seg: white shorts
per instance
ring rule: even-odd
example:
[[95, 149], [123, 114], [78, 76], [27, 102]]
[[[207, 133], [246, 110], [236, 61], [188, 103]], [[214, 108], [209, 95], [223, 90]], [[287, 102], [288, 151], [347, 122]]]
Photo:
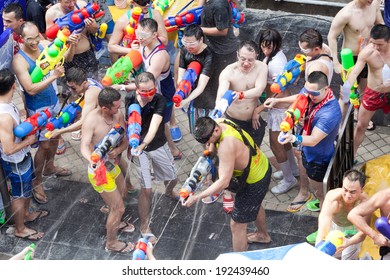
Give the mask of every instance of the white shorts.
[[137, 169], [138, 175], [140, 179], [140, 183], [141, 187], [146, 188], [152, 188], [151, 167], [152, 166], [156, 180], [161, 181], [166, 181], [173, 180], [177, 178], [177, 171], [175, 166], [174, 159], [169, 148], [167, 142], [164, 145], [157, 149], [153, 151], [143, 151], [139, 157], [133, 156], [132, 161], [135, 165]]
[[280, 125], [286, 115], [286, 108], [270, 108], [268, 109], [267, 120], [268, 128], [272, 131], [281, 131], [280, 129]]

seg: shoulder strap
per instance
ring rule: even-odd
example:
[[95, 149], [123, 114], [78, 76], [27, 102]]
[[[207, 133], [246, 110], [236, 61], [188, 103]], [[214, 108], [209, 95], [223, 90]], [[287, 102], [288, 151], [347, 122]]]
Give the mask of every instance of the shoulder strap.
[[228, 125], [230, 126], [240, 133], [241, 136], [245, 145], [249, 148], [251, 152], [251, 156], [255, 155], [257, 152], [255, 148], [250, 144], [247, 138], [243, 133], [241, 127], [240, 127], [234, 123], [224, 118], [223, 123]]
[[312, 62], [311, 61], [319, 59], [319, 58], [324, 56], [328, 57], [332, 62], [333, 60], [333, 59], [330, 55], [326, 54], [320, 54], [315, 56], [308, 62]]

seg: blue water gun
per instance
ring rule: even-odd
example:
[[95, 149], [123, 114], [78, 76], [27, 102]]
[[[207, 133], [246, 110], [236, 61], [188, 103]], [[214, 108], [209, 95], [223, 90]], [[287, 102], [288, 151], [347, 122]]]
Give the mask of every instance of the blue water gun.
[[144, 238], [140, 238], [137, 243], [135, 249], [133, 253], [133, 260], [145, 260], [147, 256], [146, 253], [147, 248], [148, 244], [148, 239]]
[[231, 90], [227, 90], [223, 96], [216, 104], [215, 108], [209, 113], [209, 117], [213, 119], [220, 118], [221, 118], [233, 101], [235, 96], [235, 92]]
[[129, 106], [128, 113], [128, 128], [127, 133], [129, 141], [129, 145], [131, 148], [135, 148], [139, 146], [142, 127], [141, 108], [139, 104], [132, 104]]

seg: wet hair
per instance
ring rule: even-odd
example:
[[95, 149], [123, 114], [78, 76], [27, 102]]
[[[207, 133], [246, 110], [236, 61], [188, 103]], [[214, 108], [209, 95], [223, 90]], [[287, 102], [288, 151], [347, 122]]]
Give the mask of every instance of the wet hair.
[[238, 47], [237, 52], [238, 52], [243, 48], [245, 47], [246, 48], [251, 52], [255, 52], [256, 54], [256, 58], [259, 54], [259, 50], [258, 46], [254, 41], [250, 40], [246, 40], [241, 42], [240, 43]]
[[6, 14], [13, 12], [15, 13], [15, 18], [18, 20], [23, 19], [24, 14], [23, 9], [20, 4], [16, 3], [11, 3], [4, 8], [3, 13]]
[[151, 0], [133, 0], [135, 3], [139, 5], [144, 7], [150, 4]]
[[113, 106], [113, 102], [121, 99], [121, 96], [119, 92], [113, 88], [111, 87], [106, 87], [102, 89], [98, 95], [98, 105], [101, 107], [105, 107], [109, 109]]
[[27, 29], [32, 29], [30, 28], [35, 27], [38, 31], [39, 34], [39, 30], [37, 26], [34, 22], [28, 21], [27, 21], [23, 23], [22, 24], [20, 27], [20, 33], [23, 38], [25, 35], [24, 30]]
[[15, 83], [15, 77], [13, 73], [9, 70], [7, 69], [4, 69], [0, 70], [0, 96], [2, 96], [6, 94], [10, 91], [12, 87]]
[[[269, 55], [269, 59], [267, 59], [267, 64], [271, 61], [274, 56], [280, 51], [282, 43], [282, 38], [279, 32], [275, 29], [270, 28], [266, 30], [260, 34], [259, 45], [259, 49], [261, 50], [261, 46], [263, 45], [267, 47], [271, 46], [272, 44], [273, 48], [271, 54]], [[266, 58], [265, 57], [262, 52], [263, 51], [260, 51], [262, 58]]]
[[153, 74], [149, 72], [143, 72], [135, 77], [135, 84], [137, 88], [138, 88], [141, 83], [146, 83], [150, 81], [152, 81], [154, 85], [155, 83], [155, 78]]
[[142, 28], [146, 28], [153, 32], [157, 32], [158, 28], [158, 24], [154, 19], [148, 18], [143, 18], [140, 22], [139, 20], [139, 24]]
[[318, 84], [318, 89], [321, 89], [327, 86], [328, 86], [328, 80], [327, 75], [320, 71], [314, 71], [310, 73], [307, 80], [309, 83], [313, 83]]
[[322, 49], [323, 40], [322, 36], [318, 30], [314, 29], [306, 29], [300, 36], [300, 37], [299, 41], [308, 43], [308, 48], [313, 48], [318, 47]]
[[186, 26], [183, 32], [183, 36], [188, 37], [192, 37], [193, 35], [196, 39], [197, 40], [201, 40], [199, 39], [204, 38], [204, 34], [200, 26], [196, 24], [191, 24], [187, 26]]
[[201, 117], [197, 119], [197, 120], [194, 127], [193, 134], [195, 139], [202, 144], [205, 144], [210, 138], [216, 126], [216, 123], [212, 118], [208, 117]]
[[371, 38], [375, 40], [378, 39], [384, 39], [386, 42], [389, 41], [390, 37], [390, 29], [388, 26], [381, 24], [378, 24], [374, 25], [370, 32], [370, 34]]
[[73, 68], [68, 69], [65, 74], [66, 80], [68, 82], [73, 82], [78, 85], [80, 85], [84, 82], [87, 81], [87, 76], [84, 70], [80, 68], [76, 67], [71, 67]]
[[346, 171], [343, 177], [343, 181], [346, 178], [350, 181], [352, 182], [359, 181], [360, 186], [363, 188], [365, 184], [366, 180], [366, 177], [364, 173], [356, 169], [352, 169], [347, 171]]

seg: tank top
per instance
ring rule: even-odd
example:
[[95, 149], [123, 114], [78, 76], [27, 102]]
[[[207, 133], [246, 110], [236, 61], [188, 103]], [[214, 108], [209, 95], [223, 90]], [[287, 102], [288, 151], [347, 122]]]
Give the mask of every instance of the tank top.
[[[15, 153], [11, 155], [7, 155], [3, 152], [3, 148], [1, 142], [0, 144], [0, 148], [1, 156], [4, 161], [15, 163], [18, 163], [22, 161], [30, 150], [30, 146], [26, 147]], [[9, 114], [15, 120], [16, 124], [20, 124], [20, 118], [19, 116], [17, 107], [12, 103], [0, 103], [0, 113], [3, 114]], [[23, 140], [20, 138], [15, 136], [15, 143], [19, 143]]]
[[87, 81], [88, 81], [88, 85], [87, 88], [89, 89], [91, 87], [96, 87], [100, 89], [103, 89], [104, 88], [100, 83], [95, 80], [91, 78], [88, 78]]
[[[328, 73], [330, 73], [327, 75], [328, 81], [328, 86], [330, 86], [332, 80], [333, 74], [333, 62], [321, 57], [312, 61], [315, 61], [320, 62], [325, 65], [328, 69]], [[310, 68], [312, 64], [310, 59], [310, 61], [306, 62], [305, 80], [307, 81], [308, 77], [308, 73], [310, 73]]]
[[[26, 107], [31, 110], [37, 110], [43, 107], [47, 107], [52, 106], [57, 104], [58, 100], [55, 90], [52, 83], [49, 86], [42, 91], [32, 96], [26, 92], [23, 88], [26, 103]], [[19, 50], [19, 54], [28, 62], [29, 66], [29, 73], [30, 75], [36, 66], [36, 62], [29, 57], [23, 50]], [[43, 79], [47, 78], [51, 75], [50, 71]], [[43, 49], [43, 46], [39, 45], [39, 48], [42, 53]]]
[[[257, 145], [256, 147], [256, 155], [252, 156], [250, 169], [249, 174], [247, 178], [246, 183], [253, 184], [263, 179], [268, 169], [269, 164], [268, 159], [261, 151]], [[230, 125], [226, 124], [226, 129], [222, 133], [219, 141], [221, 141], [228, 136], [232, 136], [245, 144], [239, 132]], [[255, 145], [252, 137], [244, 130], [242, 130], [243, 134], [247, 139], [252, 147]], [[243, 170], [233, 170], [233, 177], [237, 177], [242, 176]], [[223, 118], [216, 121], [219, 124], [223, 122]], [[216, 147], [218, 148], [219, 143], [216, 143]], [[233, 123], [235, 122], [228, 120]], [[250, 153], [249, 148], [248, 151]]]

